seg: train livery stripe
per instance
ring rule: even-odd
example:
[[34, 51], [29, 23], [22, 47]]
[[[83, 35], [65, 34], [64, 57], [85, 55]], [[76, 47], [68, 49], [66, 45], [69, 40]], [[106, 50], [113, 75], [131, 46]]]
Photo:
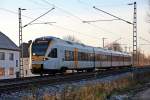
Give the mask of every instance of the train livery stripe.
[[74, 48], [74, 62], [76, 69], [78, 66], [78, 48]]
[[43, 61], [44, 56], [32, 56], [32, 61]]

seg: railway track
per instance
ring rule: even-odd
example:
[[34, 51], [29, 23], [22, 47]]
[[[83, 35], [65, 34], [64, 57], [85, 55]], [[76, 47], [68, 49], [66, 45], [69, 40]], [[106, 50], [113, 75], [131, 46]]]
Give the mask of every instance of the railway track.
[[[133, 69], [121, 69], [123, 70], [117, 69], [119, 70], [104, 70], [98, 71], [87, 73], [88, 72], [82, 73], [65, 74], [63, 75], [47, 76], [41, 76], [43, 77], [39, 76], [33, 77], [17, 78], [15, 79], [1, 80], [0, 83], [0, 93], [9, 92], [7, 93], [14, 91], [22, 90], [24, 89], [28, 89], [35, 85], [38, 86], [45, 85], [50, 84], [48, 85], [54, 84], [58, 84], [66, 82], [77, 81], [84, 79], [88, 79], [88, 80], [92, 79], [101, 78], [109, 76], [115, 75], [119, 74], [118, 75], [122, 73], [129, 72], [133, 71], [133, 70]], [[134, 69], [135, 72], [136, 70], [138, 73], [138, 70], [140, 71], [142, 69]], [[148, 67], [149, 71], [150, 71], [150, 70]], [[144, 70], [147, 71], [147, 69]]]

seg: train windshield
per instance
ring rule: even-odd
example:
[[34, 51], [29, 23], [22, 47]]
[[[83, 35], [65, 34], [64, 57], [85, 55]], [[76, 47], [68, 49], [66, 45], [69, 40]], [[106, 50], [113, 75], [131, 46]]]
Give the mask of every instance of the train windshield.
[[35, 41], [32, 45], [32, 55], [43, 56], [44, 56], [48, 47], [49, 42], [47, 41]]

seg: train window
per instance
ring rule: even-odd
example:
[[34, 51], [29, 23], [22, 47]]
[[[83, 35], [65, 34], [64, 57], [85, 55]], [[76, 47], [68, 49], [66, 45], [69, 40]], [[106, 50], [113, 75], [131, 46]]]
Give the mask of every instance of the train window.
[[48, 57], [55, 58], [57, 58], [57, 48], [53, 48], [49, 54]]
[[95, 61], [99, 60], [98, 59], [98, 54], [95, 54]]
[[117, 61], [119, 61], [119, 56], [117, 56]]
[[112, 61], [116, 61], [116, 59], [117, 61], [116, 56], [112, 56]]
[[78, 52], [78, 60], [81, 61], [81, 52]]
[[124, 57], [123, 55], [121, 61], [124, 61]]
[[104, 61], [104, 58], [102, 54], [101, 57], [101, 61]]
[[73, 61], [74, 59], [74, 52], [72, 51], [65, 50], [65, 61]]
[[94, 54], [90, 53], [90, 61], [93, 61], [94, 59]]
[[88, 52], [87, 55], [87, 61], [90, 61], [90, 57]]
[[118, 56], [116, 56], [116, 61], [118, 61]]
[[126, 61], [126, 57], [124, 57], [124, 61]]
[[111, 61], [111, 55], [106, 56], [108, 57], [108, 61]]
[[99, 61], [101, 61], [101, 55], [99, 53]]
[[102, 61], [107, 61], [107, 55], [102, 55], [101, 57]]
[[98, 54], [95, 54], [95, 61], [98, 61]]
[[81, 61], [85, 60], [84, 59], [84, 54], [85, 53], [81, 52]]
[[85, 60], [88, 61], [88, 53], [85, 53]]
[[127, 61], [127, 57], [124, 57], [124, 61], [126, 62]]
[[98, 54], [95, 55], [95, 60], [98, 61], [100, 61], [100, 55]]
[[48, 47], [49, 42], [47, 41], [37, 41], [33, 43], [32, 46], [32, 55], [44, 56]]
[[74, 59], [74, 52], [73, 51], [69, 51], [70, 58], [69, 56], [70, 59], [68, 60], [73, 61]]
[[65, 50], [65, 60], [68, 61], [69, 61], [69, 51]]
[[127, 61], [127, 57], [125, 57], [125, 63]]

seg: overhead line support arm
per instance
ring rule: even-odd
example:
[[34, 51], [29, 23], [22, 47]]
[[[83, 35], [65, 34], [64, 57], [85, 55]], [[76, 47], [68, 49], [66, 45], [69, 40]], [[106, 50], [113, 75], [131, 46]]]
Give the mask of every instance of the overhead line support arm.
[[94, 5], [93, 8], [104, 13], [116, 18], [119, 20], [121, 20], [129, 24], [134, 24], [130, 22], [116, 16], [105, 11], [95, 7]]
[[29, 25], [43, 16], [47, 14], [53, 10], [54, 8], [55, 10], [54, 6], [53, 8], [49, 10], [45, 13], [41, 15], [27, 24], [23, 26], [23, 28]]

